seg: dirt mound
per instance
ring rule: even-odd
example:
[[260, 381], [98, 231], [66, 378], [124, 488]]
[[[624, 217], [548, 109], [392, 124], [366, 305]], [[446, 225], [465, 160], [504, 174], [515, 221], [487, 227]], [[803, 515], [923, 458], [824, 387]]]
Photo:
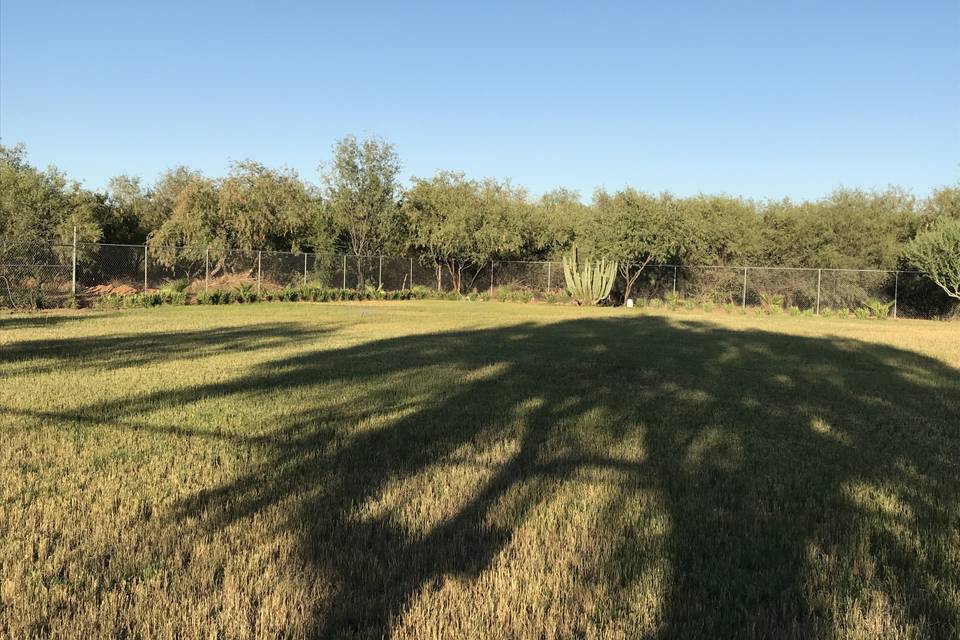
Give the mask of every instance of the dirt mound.
[[137, 293], [137, 289], [131, 286], [124, 284], [103, 284], [87, 288], [85, 292], [91, 295], [101, 296], [110, 294], [127, 295]]

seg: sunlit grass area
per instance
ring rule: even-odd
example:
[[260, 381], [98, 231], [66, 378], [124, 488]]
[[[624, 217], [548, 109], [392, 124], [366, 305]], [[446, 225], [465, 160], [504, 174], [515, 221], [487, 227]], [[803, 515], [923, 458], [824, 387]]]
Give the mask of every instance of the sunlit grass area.
[[957, 637], [960, 624], [960, 327], [949, 323], [837, 320], [458, 302], [190, 307], [0, 317], [0, 637], [291, 637], [424, 638]]

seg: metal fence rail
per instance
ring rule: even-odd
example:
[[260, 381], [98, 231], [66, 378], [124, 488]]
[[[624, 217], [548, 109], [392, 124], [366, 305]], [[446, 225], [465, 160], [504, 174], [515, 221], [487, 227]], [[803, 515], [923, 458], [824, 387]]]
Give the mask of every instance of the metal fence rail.
[[[180, 246], [130, 245], [76, 242], [69, 245], [47, 244], [7, 244], [0, 246], [0, 306], [59, 306], [72, 298], [89, 299], [112, 293], [126, 294], [154, 290], [175, 280], [191, 294], [247, 286], [261, 293], [290, 287], [363, 288], [368, 286], [388, 290], [401, 290], [419, 286], [449, 293], [457, 288], [450, 269], [409, 256], [362, 256], [257, 250], [240, 250], [209, 246]], [[775, 295], [785, 308], [794, 307], [802, 311], [855, 310], [875, 301], [891, 304], [891, 315], [903, 317], [943, 317], [955, 311], [956, 303], [918, 272], [889, 270], [744, 266], [647, 265], [631, 289], [631, 298], [653, 300], [692, 300], [744, 307], [760, 305]], [[461, 293], [490, 293], [507, 288], [544, 294], [561, 292], [565, 287], [562, 262], [497, 261], [463, 270], [461, 277]], [[619, 277], [613, 293], [614, 299], [622, 295], [625, 282]]]

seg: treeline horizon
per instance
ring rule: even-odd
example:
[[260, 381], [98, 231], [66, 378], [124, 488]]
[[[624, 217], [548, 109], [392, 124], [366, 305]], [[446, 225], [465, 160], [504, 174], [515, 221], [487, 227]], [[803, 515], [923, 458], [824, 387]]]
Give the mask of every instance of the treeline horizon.
[[335, 143], [330, 159], [322, 165], [319, 186], [302, 179], [295, 170], [270, 168], [252, 160], [233, 162], [226, 176], [211, 177], [182, 165], [169, 169], [149, 185], [136, 176], [116, 175], [102, 191], [87, 189], [53, 166], [43, 170], [30, 164], [25, 146], [0, 147], [0, 239], [6, 242], [71, 242], [76, 227], [78, 241], [126, 244], [182, 245], [364, 255], [413, 255], [445, 267], [457, 283], [462, 273], [492, 260], [556, 260], [575, 245], [583, 252], [620, 261], [626, 282], [646, 264], [662, 263], [868, 269], [902, 269], [910, 266], [904, 249], [917, 235], [942, 218], [960, 219], [960, 185], [939, 187], [923, 198], [896, 186], [880, 189], [839, 188], [817, 200], [759, 200], [725, 194], [678, 196], [667, 193], [651, 194], [630, 186], [613, 192], [598, 188], [587, 203], [575, 191], [559, 188], [537, 197], [508, 180], [474, 179], [458, 172], [441, 171], [430, 177], [411, 177], [409, 187], [399, 185], [400, 160], [392, 145], [378, 138], [361, 140], [348, 136]]

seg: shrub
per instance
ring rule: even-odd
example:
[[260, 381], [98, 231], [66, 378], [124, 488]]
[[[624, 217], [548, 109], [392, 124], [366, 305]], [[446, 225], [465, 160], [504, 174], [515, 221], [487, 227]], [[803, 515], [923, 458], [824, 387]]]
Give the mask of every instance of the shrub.
[[791, 317], [798, 317], [802, 314], [800, 308], [795, 305], [791, 305], [788, 309], [788, 312]]
[[868, 308], [863, 307], [855, 309], [854, 314], [857, 319], [866, 319], [870, 318], [870, 312]]
[[508, 285], [504, 285], [496, 289], [496, 294], [495, 292], [496, 299], [500, 302], [505, 302], [511, 299], [513, 292], [512, 287]]
[[759, 292], [760, 305], [763, 310], [768, 313], [778, 313], [783, 310], [784, 300], [784, 296], [780, 294], [772, 294], [764, 292]]
[[186, 292], [190, 284], [190, 280], [187, 278], [180, 278], [176, 279], [165, 280], [158, 289], [158, 292], [163, 294], [170, 293], [182, 293]]
[[666, 305], [669, 309], [674, 310], [677, 308], [681, 301], [681, 296], [675, 292], [672, 291], [667, 294], [666, 299]]
[[121, 307], [123, 302], [120, 295], [111, 293], [99, 297], [95, 302], [95, 307], [103, 309], [117, 309]]
[[434, 291], [422, 285], [413, 285], [410, 289], [412, 299], [429, 299], [433, 295]]
[[735, 308], [734, 304], [732, 302], [728, 302], [723, 305], [723, 307], [724, 311], [729, 314], [733, 312]]
[[534, 296], [532, 292], [528, 290], [515, 290], [510, 294], [509, 299], [510, 301], [515, 302], [529, 303], [533, 300]]
[[872, 299], [867, 302], [866, 307], [870, 314], [877, 319], [887, 319], [893, 305], [893, 301], [885, 302], [873, 299]]
[[257, 302], [259, 297], [251, 283], [240, 283], [234, 290], [236, 302], [243, 303], [248, 303]]
[[695, 302], [692, 300], [688, 300], [684, 301], [683, 305], [686, 310], [691, 311], [695, 309]]
[[821, 309], [820, 315], [826, 318], [830, 318], [835, 317], [836, 313], [833, 309], [829, 307], [824, 307], [826, 308]]
[[702, 303], [702, 307], [703, 311], [709, 313], [713, 311], [715, 306], [713, 302], [708, 300]]

